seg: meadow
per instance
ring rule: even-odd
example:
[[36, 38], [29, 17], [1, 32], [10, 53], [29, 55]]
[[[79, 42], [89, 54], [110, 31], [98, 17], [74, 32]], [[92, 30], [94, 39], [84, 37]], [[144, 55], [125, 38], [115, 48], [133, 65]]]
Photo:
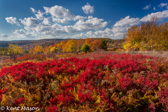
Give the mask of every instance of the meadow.
[[[16, 107], [20, 106], [31, 107], [33, 108], [27, 108], [28, 111], [38, 108], [36, 111], [57, 112], [61, 111], [66, 112], [83, 112], [87, 111], [92, 112], [94, 111], [99, 112], [110, 112], [108, 111], [121, 112], [167, 112], [168, 110], [168, 61], [162, 59], [157, 57], [133, 54], [111, 53], [84, 53], [82, 54], [67, 55], [62, 55], [54, 59], [47, 60], [43, 60], [41, 56], [41, 61], [34, 61], [27, 57], [17, 57], [18, 63], [12, 66], [3, 67], [0, 72], [0, 106], [5, 106]], [[17, 110], [11, 110], [11, 112], [15, 112]]]

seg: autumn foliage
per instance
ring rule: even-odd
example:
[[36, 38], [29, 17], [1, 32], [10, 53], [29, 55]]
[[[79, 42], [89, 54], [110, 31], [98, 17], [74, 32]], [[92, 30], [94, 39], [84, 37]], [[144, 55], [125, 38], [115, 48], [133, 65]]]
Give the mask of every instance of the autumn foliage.
[[149, 50], [168, 50], [168, 23], [166, 22], [165, 22], [161, 24], [158, 23], [156, 18], [152, 18], [152, 20], [148, 22], [144, 23], [140, 26], [133, 26], [130, 28], [129, 28], [125, 38], [126, 42], [124, 44], [124, 49], [127, 50], [142, 50], [140, 51]]
[[107, 47], [105, 38], [102, 42], [101, 39], [93, 39], [87, 38], [85, 39], [81, 39], [77, 40], [71, 39], [66, 41], [62, 41], [56, 44], [52, 47], [51, 46], [50, 51], [53, 52], [53, 51], [57, 53], [78, 53], [83, 51], [81, 50], [83, 45], [88, 45], [90, 49], [88, 50], [92, 51], [96, 51], [100, 49], [105, 49], [103, 48], [104, 46]]
[[118, 54], [114, 55], [110, 54], [102, 55], [97, 54], [94, 59], [82, 58], [83, 59], [73, 58], [68, 58], [48, 61], [36, 63], [32, 62], [28, 62], [0, 69], [0, 106], [16, 106], [39, 107], [41, 111], [51, 112], [64, 111], [89, 111], [91, 112], [96, 111], [98, 112], [105, 111], [126, 112], [124, 111], [133, 112], [143, 112], [156, 112], [154, 111], [164, 112], [168, 111], [168, 70], [163, 68], [160, 72], [161, 67], [158, 62], [156, 58], [148, 56], [137, 55], [123, 54]]

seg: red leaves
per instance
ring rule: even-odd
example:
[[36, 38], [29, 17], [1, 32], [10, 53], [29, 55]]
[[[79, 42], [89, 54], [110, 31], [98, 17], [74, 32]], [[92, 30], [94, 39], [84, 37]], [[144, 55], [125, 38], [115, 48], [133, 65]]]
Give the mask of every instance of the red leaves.
[[168, 73], [164, 73], [163, 75], [163, 79], [164, 77], [166, 81], [168, 78]]
[[57, 102], [58, 104], [62, 102], [63, 104], [64, 100], [64, 95], [62, 93], [61, 95], [57, 95]]
[[48, 108], [48, 112], [58, 112], [58, 107], [54, 105], [50, 105]]
[[74, 98], [72, 93], [69, 93], [65, 94], [57, 95], [57, 104], [63, 103], [62, 104], [67, 106], [72, 103], [73, 105]]
[[72, 67], [68, 69], [67, 72], [69, 75], [77, 74], [76, 73], [76, 72]]
[[[129, 99], [129, 103], [134, 100], [130, 100], [131, 98], [135, 100], [136, 105], [140, 105], [142, 104], [137, 104], [136, 100], [143, 99], [143, 95], [150, 95], [150, 97], [156, 96], [157, 93], [160, 99], [152, 102], [160, 102], [164, 105], [160, 107], [164, 108], [167, 103], [168, 95], [168, 91], [166, 87], [162, 87], [167, 79], [167, 73], [159, 74], [156, 66], [152, 60], [146, 61], [149, 57], [138, 55], [128, 55], [130, 54], [110, 55], [112, 54], [104, 55], [102, 54], [98, 56], [105, 57], [105, 58], [91, 60], [89, 59], [81, 59], [73, 58], [56, 60], [44, 62], [36, 63], [29, 62], [16, 65], [10, 67], [4, 68], [0, 71], [0, 84], [4, 84], [4, 76], [9, 76], [17, 82], [22, 83], [27, 82], [33, 84], [33, 86], [43, 86], [43, 94], [49, 92], [48, 100], [48, 104], [44, 104], [47, 106], [49, 112], [55, 112], [62, 109], [64, 107], [73, 107], [74, 104], [79, 106], [87, 104], [92, 105], [89, 107], [94, 108], [98, 106], [101, 108], [106, 107], [108, 111], [115, 111], [122, 108], [118, 106], [121, 102], [117, 99], [121, 99], [124, 103], [121, 105], [126, 107], [129, 106], [127, 98]], [[156, 106], [147, 102], [144, 107], [151, 110], [155, 110]], [[15, 105], [19, 105], [19, 104], [24, 102], [26, 100], [24, 98], [20, 98], [15, 101]], [[0, 90], [0, 102], [2, 99], [2, 94], [5, 94], [5, 89]], [[9, 79], [5, 82], [10, 83], [12, 82]], [[161, 90], [157, 89], [161, 86]]]
[[56, 98], [51, 98], [50, 101], [51, 104], [56, 104]]
[[15, 100], [14, 104], [17, 105], [18, 105], [24, 102], [25, 100], [25, 98], [20, 98], [16, 100]]
[[80, 103], [85, 103], [87, 101], [91, 101], [92, 100], [91, 93], [90, 92], [83, 94], [85, 93], [80, 92], [79, 91], [78, 96], [80, 100]]
[[165, 105], [166, 109], [165, 107], [165, 111], [168, 111], [168, 89], [166, 87], [162, 87], [160, 93], [159, 91], [158, 95], [161, 101], [162, 105]]
[[160, 93], [159, 91], [158, 95], [160, 98], [164, 98], [168, 97], [168, 89], [166, 87], [162, 87]]
[[158, 87], [158, 80], [154, 80], [150, 81], [151, 80], [146, 80], [145, 85], [146, 86], [152, 88], [150, 89], [154, 89]]
[[130, 89], [133, 83], [133, 80], [129, 77], [122, 77], [119, 79], [119, 83], [121, 87], [121, 89], [125, 90]]
[[0, 101], [2, 101], [2, 98], [3, 90], [0, 90]]

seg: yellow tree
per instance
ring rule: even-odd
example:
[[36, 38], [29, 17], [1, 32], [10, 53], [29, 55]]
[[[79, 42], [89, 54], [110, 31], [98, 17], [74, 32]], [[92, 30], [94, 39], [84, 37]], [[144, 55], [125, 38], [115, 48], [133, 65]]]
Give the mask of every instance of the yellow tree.
[[63, 52], [63, 46], [64, 46], [66, 42], [64, 41], [59, 42], [61, 43], [56, 44], [56, 45], [58, 52]]
[[137, 50], [140, 42], [141, 42], [140, 29], [140, 27], [136, 26], [131, 26], [133, 27], [129, 28], [127, 33], [125, 39], [126, 40], [124, 44], [124, 49], [127, 50]]
[[57, 52], [57, 48], [55, 46], [50, 48], [50, 53], [56, 53]]
[[160, 34], [160, 38], [158, 42], [159, 46], [158, 45], [159, 50], [168, 50], [168, 23], [166, 22], [164, 22], [160, 27], [161, 33]]
[[64, 46], [63, 47], [63, 51], [65, 52], [69, 52], [74, 53], [76, 50], [77, 49], [76, 44], [76, 40], [68, 40]]
[[80, 40], [76, 40], [76, 46], [75, 44], [76, 48], [76, 53], [80, 52], [81, 50], [82, 45], [84, 44], [84, 40], [82, 39], [78, 39]]
[[141, 24], [141, 26], [133, 26], [129, 29], [128, 30], [125, 41], [124, 46], [125, 49], [128, 50], [132, 49], [135, 50], [164, 50], [168, 49], [168, 23], [166, 23], [166, 22], [160, 25], [159, 24], [157, 21], [158, 20], [154, 17], [151, 19], [152, 20], [145, 23]]
[[[160, 33], [159, 35], [160, 31], [159, 24], [158, 25], [157, 18], [153, 17], [151, 17], [153, 18], [149, 21], [145, 23], [140, 26], [141, 28], [141, 35], [143, 36], [142, 41], [144, 43], [146, 43], [146, 47], [145, 45], [146, 49], [152, 50], [150, 49], [157, 49], [158, 44], [158, 40], [160, 37]], [[144, 46], [143, 44], [142, 46]]]
[[16, 59], [16, 55], [23, 53], [23, 51], [22, 47], [21, 47], [16, 44], [17, 45], [13, 44], [9, 44], [8, 49], [8, 53], [15, 61]]
[[43, 47], [39, 45], [36, 45], [34, 49], [34, 53], [37, 54], [44, 52], [43, 51]]

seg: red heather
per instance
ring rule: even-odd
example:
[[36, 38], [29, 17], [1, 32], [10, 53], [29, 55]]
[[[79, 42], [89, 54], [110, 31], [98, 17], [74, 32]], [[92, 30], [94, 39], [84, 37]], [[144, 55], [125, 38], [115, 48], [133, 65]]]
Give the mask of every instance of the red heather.
[[[80, 59], [74, 57], [66, 59], [62, 59], [36, 63], [28, 62], [16, 65], [10, 67], [2, 68], [0, 72], [0, 104], [3, 100], [2, 94], [10, 94], [9, 90], [14, 86], [17, 87], [15, 84], [22, 86], [26, 84], [32, 89], [31, 87], [40, 88], [39, 94], [41, 94], [40, 101], [35, 101], [35, 103], [39, 104], [39, 107], [44, 108], [50, 112], [54, 112], [61, 111], [67, 109], [74, 109], [74, 110], [87, 105], [93, 110], [97, 107], [105, 109], [108, 111], [126, 111], [126, 109], [135, 109], [135, 105], [139, 112], [145, 110], [150, 111], [155, 111], [159, 110], [167, 109], [168, 100], [167, 77], [168, 76], [166, 72], [159, 73], [158, 66], [155, 62], [155, 58], [147, 56], [138, 55], [122, 54], [112, 55], [114, 54], [86, 54], [85, 57], [90, 57], [94, 59], [86, 59], [88, 58], [79, 57]], [[30, 104], [29, 100], [25, 100], [24, 98], [20, 98], [15, 100], [15, 105], [24, 104], [22, 105]], [[33, 90], [29, 93], [32, 95], [38, 94]], [[46, 98], [48, 101], [44, 105], [38, 102], [46, 102]], [[13, 86], [9, 87], [10, 83]], [[6, 86], [8, 88], [5, 90]]]
[[121, 87], [121, 89], [125, 90], [130, 89], [131, 85], [132, 87], [133, 81], [130, 77], [122, 77], [119, 79], [119, 83]]
[[15, 105], [17, 105], [24, 102], [25, 98], [20, 98], [16, 100], [15, 101]]
[[48, 112], [58, 112], [58, 107], [54, 105], [50, 105], [48, 108]]

